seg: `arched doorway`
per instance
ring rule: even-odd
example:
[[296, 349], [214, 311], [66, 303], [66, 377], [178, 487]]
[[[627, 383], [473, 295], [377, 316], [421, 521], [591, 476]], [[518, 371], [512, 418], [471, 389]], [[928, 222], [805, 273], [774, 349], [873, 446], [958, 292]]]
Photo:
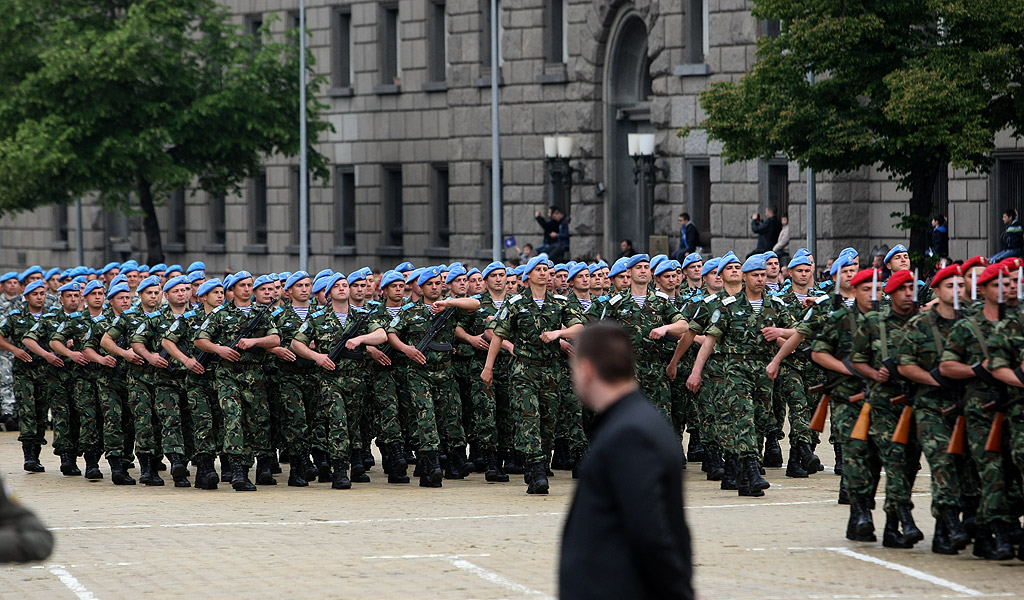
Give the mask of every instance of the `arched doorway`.
[[644, 21], [637, 12], [625, 11], [616, 19], [607, 49], [604, 96], [605, 100], [605, 171], [608, 180], [607, 187], [609, 193], [605, 205], [605, 250], [611, 258], [618, 255], [618, 244], [621, 239], [632, 239], [635, 248], [646, 251], [649, 237], [653, 230], [652, 215], [654, 208], [639, 201], [633, 174], [633, 162], [627, 151], [627, 136], [631, 133], [653, 133], [650, 118], [651, 81], [647, 53], [648, 34]]

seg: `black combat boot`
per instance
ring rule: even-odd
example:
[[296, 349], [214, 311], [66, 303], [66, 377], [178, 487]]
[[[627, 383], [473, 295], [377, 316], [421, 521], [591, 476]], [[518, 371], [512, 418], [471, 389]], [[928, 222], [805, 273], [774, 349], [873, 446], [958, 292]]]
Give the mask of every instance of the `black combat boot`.
[[389, 465], [388, 476], [388, 483], [399, 484], [406, 484], [410, 483], [410, 478], [407, 474], [408, 465], [405, 460], [404, 451], [402, 443], [397, 441], [388, 444]]
[[419, 451], [417, 470], [420, 471], [420, 479], [419, 483], [420, 487], [438, 488], [442, 486], [442, 481], [443, 473], [441, 469], [437, 451]]
[[351, 470], [351, 481], [357, 483], [369, 483], [370, 479], [366, 474], [365, 463], [363, 459], [363, 453], [361, 449], [353, 448], [351, 451], [351, 458], [350, 462]]
[[[584, 447], [583, 449], [574, 451], [573, 456], [573, 460], [572, 479], [578, 479], [580, 471], [582, 467], [584, 458], [589, 449], [588, 447]], [[498, 465], [500, 471], [501, 464], [499, 461]]]
[[687, 456], [685, 451], [682, 445], [682, 441], [680, 438], [679, 442], [680, 446], [681, 467], [684, 471], [688, 462]]
[[196, 476], [195, 487], [198, 489], [216, 489], [220, 479], [213, 466], [213, 459], [211, 455], [201, 454], [194, 457], [193, 463], [196, 467]]
[[404, 448], [406, 463], [408, 465], [416, 465], [418, 461], [418, 458], [411, 445], [412, 444], [405, 444]]
[[747, 457], [744, 461], [746, 467], [750, 470], [751, 476], [751, 484], [755, 489], [764, 490], [770, 488], [770, 484], [763, 476], [763, 469], [760, 468], [756, 457]]
[[221, 479], [215, 468], [214, 459], [215, 461], [214, 455], [210, 454], [205, 455], [206, 483], [206, 489], [211, 490], [216, 490]]
[[338, 459], [331, 461], [333, 468], [331, 478], [332, 489], [341, 490], [351, 489], [352, 485], [352, 481], [349, 479], [346, 468], [347, 461], [344, 459]]
[[130, 476], [124, 466], [122, 459], [118, 457], [108, 457], [108, 462], [111, 472], [111, 480], [116, 485], [135, 485], [136, 481]]
[[527, 494], [533, 494], [544, 495], [548, 494], [549, 487], [549, 483], [547, 478], [545, 464], [542, 462], [534, 462], [528, 466], [527, 471], [524, 475], [527, 485]]
[[225, 454], [220, 454], [219, 456], [221, 468], [221, 483], [231, 483], [233, 479], [233, 473], [232, 473], [230, 457]]
[[29, 442], [22, 442], [24, 461], [23, 469], [27, 472], [33, 473], [38, 472], [37, 469], [40, 466], [35, 455], [35, 445]]
[[272, 452], [269, 458], [270, 464], [271, 474], [282, 474], [283, 470], [280, 465], [280, 461], [278, 459], [276, 450]]
[[447, 453], [449, 458], [449, 468], [462, 476], [458, 478], [464, 478], [473, 472], [475, 466], [466, 460], [466, 446], [460, 446], [458, 447], [450, 448]]
[[77, 457], [71, 453], [66, 452], [59, 455], [61, 460], [60, 471], [65, 476], [78, 476], [82, 474], [77, 465]]
[[515, 450], [509, 450], [504, 465], [504, 471], [509, 474], [525, 474], [525, 468], [522, 454]]
[[[876, 542], [876, 538], [873, 532], [874, 528], [871, 518], [870, 512], [864, 513], [865, 505], [860, 502], [850, 502], [850, 513], [846, 533], [846, 538], [852, 541], [867, 542]], [[858, 533], [858, 530], [862, 531], [868, 531], [867, 534]]]
[[803, 462], [795, 446], [791, 451], [787, 464], [785, 476], [793, 478], [807, 478], [809, 474], [802, 465]]
[[140, 467], [142, 474], [139, 481], [145, 485], [158, 487], [164, 485], [164, 481], [160, 478], [154, 465], [155, 461], [153, 455], [145, 454], [139, 454]]
[[709, 447], [705, 449], [705, 459], [702, 465], [702, 469], [706, 471], [708, 481], [721, 481], [724, 475], [725, 463], [720, 448], [716, 447]]
[[912, 546], [918, 542], [924, 539], [924, 535], [916, 525], [913, 518], [911, 505], [907, 504], [897, 506], [896, 513], [902, 528], [903, 536], [904, 541]]
[[273, 476], [272, 467], [272, 458], [269, 456], [262, 456], [257, 458], [256, 469], [256, 485], [276, 485], [276, 481]]
[[900, 520], [896, 511], [886, 511], [886, 521], [883, 532], [883, 547], [905, 549], [913, 547], [913, 543], [907, 540], [904, 536], [900, 534], [899, 527]]
[[300, 469], [304, 479], [308, 482], [312, 482], [316, 480], [319, 473], [317, 468], [310, 459], [310, 453], [308, 448], [300, 448], [290, 453], [293, 466]]
[[325, 451], [317, 449], [312, 449], [313, 463], [317, 469], [317, 481], [321, 483], [328, 483], [332, 481], [331, 470], [331, 464]]
[[[230, 459], [232, 476], [231, 484], [234, 491], [257, 491], [256, 487], [249, 478], [249, 469], [250, 465], [240, 456], [233, 455]], [[267, 466], [269, 471], [269, 464]]]
[[305, 479], [304, 466], [298, 455], [296, 455], [294, 460], [290, 462], [289, 476], [288, 477], [287, 485], [293, 487], [308, 487], [308, 481]]
[[721, 478], [720, 490], [731, 491], [738, 490], [739, 461], [736, 456], [730, 455], [726, 455], [724, 462], [723, 474]]
[[487, 468], [486, 452], [480, 448], [479, 442], [475, 442], [474, 444], [476, 448], [475, 454], [471, 453], [472, 457], [470, 461], [474, 467], [474, 472], [479, 473], [485, 473]]
[[738, 495], [744, 497], [759, 497], [764, 496], [763, 488], [758, 487], [757, 481], [760, 477], [757, 461], [756, 457], [748, 457], [742, 460], [737, 475], [736, 480]]
[[974, 497], [966, 496], [962, 498], [962, 522], [964, 530], [973, 541], [976, 530], [976, 516], [979, 503], [979, 497]]
[[571, 463], [569, 455], [569, 451], [568, 440], [561, 438], [557, 438], [554, 443], [554, 449], [551, 464], [552, 469], [561, 470], [571, 470]]
[[36, 465], [35, 472], [45, 472], [45, 468], [42, 463], [40, 459], [41, 449], [41, 444], [37, 443], [33, 445], [33, 454], [35, 461]]
[[835, 459], [834, 473], [838, 476], [841, 476], [843, 472], [843, 457], [842, 448], [841, 444], [833, 444]]
[[959, 518], [959, 512], [956, 508], [950, 507], [943, 507], [940, 512], [940, 517], [937, 521], [941, 521], [948, 536], [950, 545], [957, 550], [963, 550], [970, 542], [970, 537], [964, 529]]
[[822, 469], [820, 458], [815, 455], [809, 443], [804, 442], [797, 445], [798, 451], [798, 456], [801, 461], [801, 466], [808, 474], [812, 474], [816, 473]]
[[690, 462], [704, 463], [706, 455], [706, 451], [702, 443], [699, 431], [695, 430], [689, 433], [689, 439], [687, 453], [688, 458]]
[[153, 468], [154, 472], [167, 471], [167, 466], [162, 459], [162, 455], [154, 455], [153, 462]]
[[769, 434], [765, 441], [763, 459], [764, 466], [773, 468], [782, 466], [783, 462], [782, 451], [777, 438], [774, 434]]
[[[362, 458], [363, 466], [365, 471], [370, 471], [376, 464], [372, 451], [368, 449], [362, 452]], [[367, 447], [369, 448], [369, 444]]]
[[846, 488], [844, 480], [840, 479], [840, 484], [837, 503], [841, 505], [850, 505], [851, 503], [847, 488]]
[[86, 467], [84, 478], [91, 481], [99, 480], [103, 480], [103, 475], [99, 467], [99, 462], [101, 455], [101, 453], [93, 451], [86, 451], [84, 455]]
[[954, 555], [958, 554], [958, 550], [951, 543], [947, 526], [943, 519], [936, 519], [935, 531], [933, 535], [932, 548], [932, 553], [947, 555]]
[[483, 450], [482, 454], [485, 460], [485, 480], [488, 482], [508, 482], [510, 477], [502, 471], [501, 466], [494, 451], [492, 450]]
[[278, 464], [290, 464], [291, 460], [291, 454], [287, 448], [281, 448], [278, 452]]
[[167, 453], [167, 457], [170, 463], [170, 473], [175, 482], [176, 482], [188, 476], [188, 470], [182, 455], [175, 453]]
[[989, 547], [988, 555], [982, 557], [991, 560], [1008, 560], [1014, 557], [1014, 551], [1012, 543], [1010, 541], [1010, 524], [1005, 521], [996, 521], [989, 524], [988, 528], [991, 533], [991, 543]]

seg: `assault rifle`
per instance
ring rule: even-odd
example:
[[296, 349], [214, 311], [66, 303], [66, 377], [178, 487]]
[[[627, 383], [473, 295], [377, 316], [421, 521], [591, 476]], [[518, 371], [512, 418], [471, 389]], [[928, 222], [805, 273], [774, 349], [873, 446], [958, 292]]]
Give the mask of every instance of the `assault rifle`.
[[364, 357], [363, 353], [347, 349], [346, 345], [349, 340], [353, 338], [369, 318], [369, 312], [359, 312], [345, 333], [343, 333], [342, 337], [330, 350], [328, 354], [328, 359], [337, 364], [340, 358], [344, 357], [354, 360], [360, 360]]
[[[269, 311], [261, 309], [255, 308], [256, 313], [234, 339], [228, 347], [231, 349], [235, 349], [240, 340], [251, 336], [255, 330], [259, 327]], [[200, 351], [195, 358], [205, 369], [208, 365], [213, 355], [214, 354], [204, 351]]]

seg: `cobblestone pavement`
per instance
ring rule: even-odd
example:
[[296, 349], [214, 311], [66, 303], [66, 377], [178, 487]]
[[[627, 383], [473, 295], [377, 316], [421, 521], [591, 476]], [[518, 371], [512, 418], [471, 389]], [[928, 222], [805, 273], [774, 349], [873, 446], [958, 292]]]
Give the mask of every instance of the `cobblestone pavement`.
[[[527, 496], [520, 476], [508, 484], [486, 484], [478, 473], [463, 481], [445, 481], [441, 490], [389, 485], [377, 466], [371, 473], [372, 484], [356, 484], [351, 491], [332, 491], [326, 483], [300, 489], [286, 487], [287, 466], [276, 487], [261, 487], [257, 493], [239, 494], [222, 484], [217, 491], [113, 486], [108, 479], [93, 483], [59, 475], [56, 458], [44, 451], [46, 474], [23, 474], [17, 433], [0, 433], [0, 467], [9, 486], [55, 530], [57, 548], [44, 564], [0, 568], [0, 598], [34, 599], [187, 598], [539, 598], [555, 596], [558, 547], [561, 528], [574, 488], [567, 472], [556, 472], [549, 496]], [[913, 550], [888, 550], [876, 544], [856, 544], [843, 539], [847, 510], [835, 504], [838, 481], [830, 469], [804, 480], [786, 479], [781, 468], [767, 470], [772, 487], [761, 499], [742, 499], [705, 480], [697, 465], [690, 465], [685, 475], [687, 514], [695, 546], [696, 588], [703, 599], [820, 599], [1014, 597], [1024, 588], [1024, 562], [991, 563], [972, 558], [967, 551], [953, 557], [931, 555], [926, 472], [915, 486], [918, 522], [928, 537]], [[832, 464], [831, 448], [821, 448], [823, 463]], [[884, 516], [875, 511], [879, 530]]]

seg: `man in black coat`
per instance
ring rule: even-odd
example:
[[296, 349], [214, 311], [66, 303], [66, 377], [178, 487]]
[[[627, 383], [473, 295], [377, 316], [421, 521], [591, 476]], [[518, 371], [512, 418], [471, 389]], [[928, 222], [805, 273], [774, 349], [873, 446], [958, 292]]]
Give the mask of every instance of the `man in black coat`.
[[572, 374], [580, 400], [599, 415], [595, 418], [591, 448], [581, 467], [578, 488], [564, 528], [560, 569], [559, 595], [562, 600], [606, 598], [656, 598], [693, 599], [690, 539], [682, 508], [682, 455], [680, 442], [664, 417], [640, 392], [635, 381], [632, 346], [628, 334], [617, 325], [600, 323], [589, 326], [577, 338]]
[[767, 220], [762, 221], [760, 214], [756, 214], [752, 215], [751, 229], [753, 233], [758, 234], [758, 241], [754, 253], [763, 253], [773, 249], [777, 242], [782, 228], [781, 222], [776, 215], [776, 207], [770, 206], [766, 211]]

